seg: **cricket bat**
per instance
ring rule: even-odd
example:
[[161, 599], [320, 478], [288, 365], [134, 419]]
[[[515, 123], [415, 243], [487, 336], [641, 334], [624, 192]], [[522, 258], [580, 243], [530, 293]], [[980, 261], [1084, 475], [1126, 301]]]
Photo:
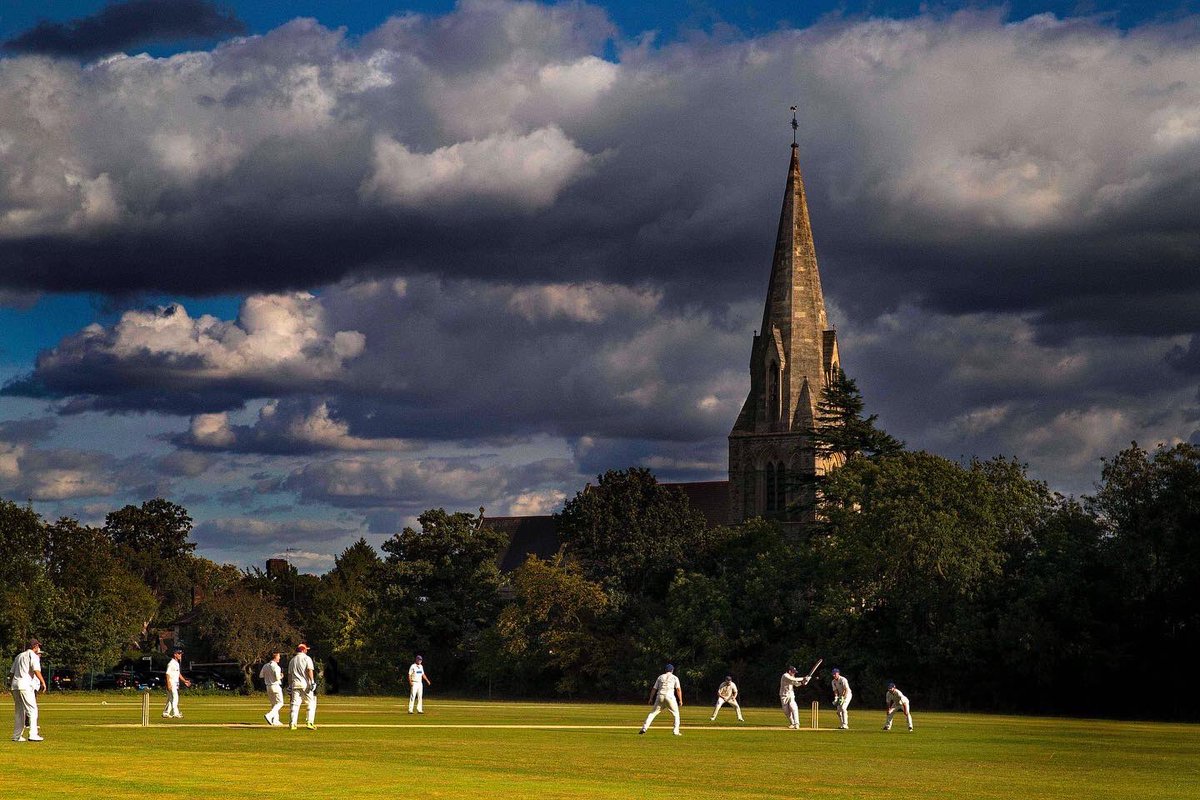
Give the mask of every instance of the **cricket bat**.
[[823, 662], [823, 658], [819, 658], [810, 671], [806, 677], [809, 679], [813, 676], [815, 672]]

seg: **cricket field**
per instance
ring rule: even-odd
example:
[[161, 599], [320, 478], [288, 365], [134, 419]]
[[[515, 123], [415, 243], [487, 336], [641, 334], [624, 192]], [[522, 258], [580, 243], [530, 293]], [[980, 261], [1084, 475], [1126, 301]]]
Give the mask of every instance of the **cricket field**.
[[[261, 798], [271, 796], [335, 798], [659, 798], [956, 798], [1188, 798], [1200, 798], [1200, 725], [915, 712], [917, 731], [907, 734], [901, 717], [891, 732], [882, 732], [883, 712], [851, 708], [851, 731], [837, 731], [832, 710], [821, 711], [820, 730], [787, 731], [779, 708], [747, 708], [741, 724], [727, 707], [710, 723], [711, 705], [685, 705], [682, 737], [671, 736], [669, 712], [661, 713], [646, 736], [636, 734], [649, 707], [635, 704], [545, 703], [427, 699], [424, 716], [406, 714], [406, 698], [320, 697], [316, 730], [270, 728], [264, 723], [265, 697], [181, 696], [182, 720], [162, 720], [163, 693], [152, 694], [151, 725], [143, 728], [138, 694], [57, 694], [41, 697], [43, 743], [0, 741], [0, 784], [9, 794], [53, 798]], [[802, 724], [809, 724], [809, 708], [802, 708]]]

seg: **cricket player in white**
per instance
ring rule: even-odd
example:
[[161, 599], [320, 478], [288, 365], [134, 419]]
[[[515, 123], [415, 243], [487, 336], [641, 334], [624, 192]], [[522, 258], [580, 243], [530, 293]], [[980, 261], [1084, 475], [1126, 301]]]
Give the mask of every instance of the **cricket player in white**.
[[283, 726], [279, 718], [279, 713], [284, 703], [282, 688], [282, 673], [279, 663], [281, 656], [280, 652], [274, 652], [271, 659], [265, 663], [260, 672], [260, 677], [264, 683], [268, 697], [272, 704], [271, 710], [263, 716], [269, 725], [276, 726]]
[[414, 705], [418, 714], [423, 714], [423, 688], [426, 684], [431, 685], [423, 666], [423, 659], [422, 655], [417, 655], [414, 662], [409, 669], [407, 675], [410, 686], [410, 698], [408, 710], [409, 715], [414, 712]]
[[799, 711], [795, 699], [795, 687], [807, 685], [810, 681], [810, 677], [798, 677], [796, 668], [791, 666], [781, 675], [779, 691], [781, 706], [789, 723], [789, 729], [799, 729]]
[[191, 681], [181, 675], [180, 668], [182, 656], [182, 650], [176, 649], [173, 653], [172, 658], [168, 663], [166, 670], [166, 682], [167, 701], [162, 718], [183, 718], [179, 708], [179, 701], [178, 692], [180, 682], [190, 687]]
[[680, 707], [683, 702], [681, 685], [673, 671], [675, 667], [671, 664], [666, 664], [664, 673], [657, 678], [650, 694], [649, 702], [653, 703], [654, 707], [647, 717], [638, 734], [644, 734], [664, 705], [672, 712], [674, 719], [673, 735], [680, 736]]
[[852, 698], [852, 693], [847, 680], [840, 672], [839, 668], [833, 668], [832, 675], [833, 703], [840, 722], [839, 729], [848, 729], [848, 707]]
[[315, 690], [316, 686], [313, 660], [307, 655], [308, 647], [306, 643], [297, 644], [297, 651], [290, 659], [288, 669], [291, 691], [290, 730], [296, 730], [302, 698], [307, 701], [307, 720], [306, 727], [311, 730], [315, 728], [316, 701]]
[[731, 676], [727, 675], [717, 691], [717, 702], [712, 716], [710, 720], [715, 721], [718, 712], [722, 705], [727, 703], [736, 711], [738, 720], [744, 722], [740, 708], [737, 701], [738, 689]]
[[[46, 683], [42, 675], [40, 658], [41, 650], [40, 641], [30, 640], [28, 648], [15, 657], [11, 670], [13, 677], [10, 686], [14, 701], [14, 728], [12, 740], [16, 742], [32, 741], [37, 742], [43, 741], [38, 725], [38, 708], [36, 694], [37, 690], [46, 691]], [[30, 732], [27, 740], [24, 734], [24, 730], [27, 725]]]
[[890, 731], [896, 709], [902, 710], [907, 722], [907, 726], [909, 733], [914, 730], [913, 722], [910, 710], [910, 703], [908, 699], [896, 686], [895, 682], [889, 682], [885, 696], [885, 702], [887, 709], [887, 716], [883, 731]]

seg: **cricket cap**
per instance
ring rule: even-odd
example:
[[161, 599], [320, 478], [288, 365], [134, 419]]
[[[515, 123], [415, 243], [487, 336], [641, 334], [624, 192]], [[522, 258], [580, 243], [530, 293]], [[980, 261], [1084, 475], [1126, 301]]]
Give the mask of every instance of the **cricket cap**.
[[888, 682], [887, 687], [889, 689], [894, 689], [897, 685], [893, 682]]
[[415, 661], [419, 662], [423, 662], [423, 658], [420, 654], [415, 656]]
[[832, 669], [831, 674], [835, 675], [839, 675], [840, 673], [840, 669], [836, 667]]
[[176, 648], [171, 652], [174, 654], [182, 654], [183, 652], [184, 651], [180, 648]]
[[789, 666], [787, 669], [788, 672], [796, 672], [797, 670], [798, 669], [794, 666]]
[[734, 680], [732, 675], [727, 675], [726, 677], [725, 675], [725, 680], [730, 681]]
[[301, 643], [297, 645], [297, 651], [302, 651], [306, 652], [309, 648], [306, 643]]
[[674, 665], [670, 663], [669, 663], [665, 665], [665, 671], [668, 672], [673, 672], [674, 670]]

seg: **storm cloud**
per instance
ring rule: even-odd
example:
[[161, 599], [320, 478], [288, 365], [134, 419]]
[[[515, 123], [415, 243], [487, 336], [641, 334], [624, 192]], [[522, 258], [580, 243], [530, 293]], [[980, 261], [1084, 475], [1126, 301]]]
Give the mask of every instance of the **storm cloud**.
[[33, 28], [3, 43], [0, 49], [13, 53], [89, 58], [123, 51], [128, 48], [154, 44], [216, 39], [245, 32], [245, 25], [230, 11], [224, 10], [209, 0], [126, 0], [109, 4], [95, 15], [77, 19], [65, 23], [41, 21]]
[[828, 290], [850, 314], [874, 315], [909, 300], [941, 312], [1031, 312], [1045, 337], [1110, 330], [1151, 334], [1190, 332], [1196, 325], [1200, 231], [1192, 208], [1200, 206], [1200, 67], [1190, 21], [1118, 31], [1095, 20], [1039, 17], [1008, 24], [997, 10], [895, 20], [837, 21], [740, 40], [698, 40], [665, 45], [626, 41], [594, 7], [469, 1], [447, 17], [405, 15], [356, 40], [301, 19], [270, 33], [164, 59], [122, 56], [86, 66], [16, 57], [0, 63], [5, 176], [0, 183], [0, 286], [27, 290], [164, 291], [183, 294], [313, 288], [361, 272], [426, 273], [512, 282], [653, 280], [669, 288], [671, 302], [710, 302], [757, 295], [779, 201], [779, 177], [786, 162], [785, 117], [770, 112], [800, 102], [802, 157]]
[[[390, 533], [432, 505], [510, 513], [548, 513], [603, 469], [644, 464], [668, 481], [724, 478], [727, 434], [747, 391], [746, 359], [763, 300], [789, 152], [788, 105], [799, 104], [798, 137], [822, 276], [844, 363], [885, 428], [913, 445], [954, 457], [1014, 455], [1058, 490], [1088, 492], [1104, 458], [1125, 446], [1200, 438], [1200, 72], [1195, 18], [1120, 30], [1100, 19], [1037, 17], [1011, 23], [997, 9], [888, 19], [837, 19], [752, 37], [699, 35], [666, 44], [625, 38], [598, 7], [470, 0], [446, 16], [400, 15], [358, 39], [308, 20], [168, 58], [119, 55], [86, 64], [34, 55], [0, 60], [0, 298], [35, 298], [39, 292], [162, 293], [179, 302], [124, 311], [63, 338], [3, 387], [5, 396], [52, 407], [62, 431], [43, 416], [0, 428], [0, 493], [72, 498], [118, 496], [135, 488], [184, 488], [221, 509], [201, 532], [211, 546], [233, 553], [298, 546], [318, 561], [360, 530]], [[152, 416], [154, 456], [142, 465], [66, 446], [67, 429], [105, 414]], [[223, 318], [187, 311], [194, 297], [237, 294], [242, 309]], [[295, 514], [331, 517], [288, 528]]]

